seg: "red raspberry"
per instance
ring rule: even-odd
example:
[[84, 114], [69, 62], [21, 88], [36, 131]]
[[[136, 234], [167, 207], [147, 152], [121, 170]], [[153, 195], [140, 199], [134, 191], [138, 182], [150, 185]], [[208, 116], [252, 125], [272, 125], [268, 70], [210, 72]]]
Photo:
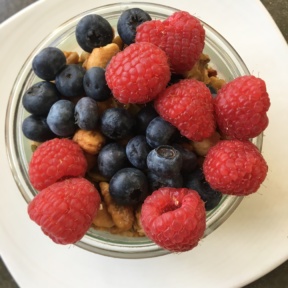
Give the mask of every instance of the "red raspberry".
[[156, 99], [154, 103], [155, 108], [162, 118], [169, 122], [173, 125], [177, 127], [181, 134], [194, 141], [200, 141], [211, 136], [215, 130], [215, 126], [213, 100], [211, 93], [204, 83], [201, 82], [194, 79], [185, 79], [167, 88]]
[[175, 252], [182, 252], [187, 251], [195, 247], [203, 236], [206, 226], [206, 215], [204, 203], [197, 192], [193, 190], [185, 188], [171, 188], [165, 187], [155, 191], [151, 195], [147, 197], [142, 206], [141, 213], [141, 222], [146, 235], [157, 244], [163, 248]]
[[107, 83], [114, 96], [119, 102], [127, 104], [128, 103], [145, 103], [154, 99], [167, 85], [170, 79], [170, 70], [166, 54], [158, 47], [150, 43], [134, 43], [115, 55], [111, 60], [106, 70], [106, 74]]
[[212, 188], [226, 194], [244, 196], [256, 192], [267, 175], [268, 167], [263, 157], [255, 145], [248, 141], [232, 140], [224, 140], [219, 142], [209, 150], [204, 161], [203, 170], [205, 178]]
[[247, 75], [239, 77], [231, 81], [218, 91], [217, 97], [215, 99], [215, 110], [217, 123], [222, 133], [227, 136], [242, 140], [246, 140], [258, 136], [268, 125], [268, 118], [266, 114], [270, 106], [270, 102], [265, 83], [262, 79]]
[[38, 190], [42, 190], [52, 184], [64, 177], [73, 176], [84, 176], [86, 172], [87, 168], [87, 162], [82, 150], [79, 145], [75, 142], [71, 140], [65, 138], [61, 139], [55, 138], [41, 144], [33, 154], [31, 160], [29, 164], [29, 175], [30, 181], [34, 188]]
[[170, 61], [171, 67], [171, 71], [174, 73], [182, 73], [192, 69], [192, 68], [199, 58], [203, 50], [205, 41], [205, 31], [200, 21], [189, 13], [184, 11], [179, 11], [170, 16], [164, 21], [157, 20], [147, 21], [138, 26], [135, 41], [138, 42], [150, 42], [156, 45], [165, 51]]
[[71, 244], [80, 240], [88, 230], [99, 208], [100, 202], [100, 197], [98, 191], [89, 181], [84, 178], [72, 178], [57, 182], [42, 190], [28, 205], [28, 213], [31, 219], [37, 223], [45, 234], [51, 238], [55, 243], [64, 244]]

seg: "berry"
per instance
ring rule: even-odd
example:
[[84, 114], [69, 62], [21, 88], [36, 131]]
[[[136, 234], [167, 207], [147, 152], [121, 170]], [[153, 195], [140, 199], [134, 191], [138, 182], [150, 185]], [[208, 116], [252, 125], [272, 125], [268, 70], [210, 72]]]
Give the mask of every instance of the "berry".
[[96, 188], [87, 180], [83, 178], [70, 178], [53, 184], [41, 191], [28, 205], [28, 213], [31, 219], [39, 225], [44, 233], [52, 239], [55, 243], [62, 244], [72, 244], [80, 240], [85, 234], [92, 223], [93, 219], [97, 213], [100, 205], [100, 196]]
[[124, 11], [120, 16], [117, 23], [117, 30], [119, 35], [125, 44], [129, 45], [135, 42], [136, 29], [138, 26], [146, 21], [152, 20], [149, 14], [141, 9], [139, 8], [132, 8]]
[[139, 134], [146, 134], [146, 130], [151, 120], [152, 120], [159, 115], [158, 114], [155, 110], [153, 106], [154, 105], [147, 105], [140, 109], [136, 115], [137, 130]]
[[158, 190], [159, 188], [166, 187], [171, 187], [178, 188], [183, 187], [183, 178], [181, 174], [177, 174], [167, 177], [160, 176], [152, 172], [149, 172], [148, 170], [147, 176], [149, 184], [150, 191], [152, 192]]
[[86, 72], [83, 79], [83, 84], [86, 95], [87, 96], [97, 101], [104, 101], [110, 98], [112, 94], [111, 95], [111, 91], [108, 86], [107, 83], [105, 76], [105, 71], [103, 68], [99, 67], [93, 67], [86, 71]]
[[255, 145], [248, 141], [232, 140], [224, 140], [219, 142], [211, 148], [205, 158], [203, 165], [203, 171], [206, 179], [212, 188], [226, 194], [244, 196], [256, 192], [259, 188], [261, 184], [266, 178], [268, 167], [263, 157]]
[[82, 97], [77, 103], [75, 107], [75, 110], [74, 115], [76, 124], [78, 125], [80, 129], [87, 130], [92, 130], [96, 128], [99, 116], [97, 102], [91, 98], [89, 97]]
[[148, 184], [147, 179], [144, 173], [138, 169], [134, 168], [125, 168], [120, 170], [115, 174], [113, 176], [110, 181], [109, 190], [111, 196], [116, 203], [120, 205], [135, 205], [143, 202], [148, 194]]
[[114, 37], [114, 32], [112, 27], [106, 19], [99, 15], [94, 14], [90, 14], [85, 16], [77, 23], [75, 33], [77, 42], [82, 49], [90, 53], [95, 48], [105, 46], [111, 43]]
[[59, 136], [64, 137], [68, 137], [73, 135], [76, 130], [75, 120], [74, 115], [75, 105], [71, 102], [68, 100], [59, 100], [53, 104], [48, 114], [47, 119], [47, 123], [52, 132]]
[[200, 21], [195, 17], [184, 11], [177, 11], [162, 22], [159, 20], [154, 20], [145, 22], [138, 27], [135, 39], [136, 43], [143, 42], [149, 42], [154, 44], [164, 50], [168, 57], [171, 65], [171, 71], [177, 75], [190, 70], [198, 60], [203, 50], [205, 42], [205, 31]]
[[182, 167], [182, 157], [179, 151], [175, 149], [171, 146], [166, 145], [162, 145], [150, 151], [147, 157], [147, 166], [150, 172], [157, 174], [158, 176], [162, 176], [166, 178], [167, 178], [174, 175], [179, 175]]
[[184, 183], [184, 187], [197, 191], [201, 198], [204, 202], [206, 211], [209, 211], [215, 208], [220, 202], [222, 198], [222, 193], [211, 188], [210, 186], [205, 179], [202, 169], [198, 168], [187, 176], [185, 179]]
[[166, 54], [158, 47], [150, 43], [133, 43], [122, 51], [116, 54], [111, 60], [106, 69], [106, 77], [107, 83], [115, 98], [120, 102], [125, 104], [130, 103], [146, 103], [154, 99], [166, 86], [170, 78], [170, 70]]
[[270, 106], [269, 96], [266, 90], [265, 82], [261, 79], [254, 76], [247, 75], [236, 78], [220, 89], [215, 100], [215, 111], [217, 124], [224, 135], [241, 140], [246, 140], [258, 136], [268, 125], [268, 118], [266, 113]]
[[58, 137], [45, 142], [40, 145], [33, 154], [29, 166], [29, 179], [34, 188], [38, 190], [42, 190], [65, 177], [82, 177], [85, 175], [87, 168], [87, 161], [79, 145], [73, 141], [65, 138], [59, 139]]
[[50, 129], [48, 125], [47, 126], [46, 118], [32, 115], [30, 115], [23, 120], [22, 125], [22, 131], [25, 137], [33, 141], [40, 142], [42, 142], [55, 138], [56, 136]]
[[123, 139], [123, 138], [132, 134], [134, 126], [134, 120], [132, 116], [126, 109], [122, 108], [109, 108], [104, 111], [100, 120], [100, 128], [103, 134], [111, 139], [117, 140], [119, 139]]
[[141, 213], [141, 222], [146, 235], [157, 244], [163, 248], [173, 252], [182, 252], [190, 250], [196, 246], [201, 238], [203, 237], [206, 226], [206, 214], [203, 202], [196, 191], [185, 188], [169, 188], [165, 187], [155, 191], [151, 195], [146, 198], [142, 206]]
[[74, 97], [81, 96], [84, 92], [83, 82], [83, 78], [85, 74], [85, 69], [80, 66], [81, 65], [73, 64], [69, 64], [56, 76], [55, 83], [58, 90], [63, 96], [70, 97]]
[[54, 80], [56, 76], [66, 64], [66, 58], [64, 54], [59, 48], [53, 47], [47, 47], [43, 49], [33, 58], [32, 64], [32, 68], [35, 74], [40, 78], [44, 80], [50, 81]]
[[191, 140], [196, 141], [200, 141], [211, 136], [215, 130], [215, 124], [213, 103], [213, 99], [209, 90], [204, 83], [194, 79], [185, 79], [167, 88], [158, 96], [154, 103], [154, 106], [156, 110], [163, 119], [169, 122], [176, 127], [177, 127], [181, 134]]
[[51, 107], [56, 101], [60, 100], [60, 95], [54, 83], [53, 83], [46, 81], [42, 81], [33, 85], [27, 90], [23, 96], [22, 100], [22, 104], [27, 111], [32, 114], [39, 116], [47, 116], [48, 113]]
[[189, 173], [194, 170], [197, 166], [198, 164], [198, 160], [197, 156], [194, 152], [187, 149], [180, 145], [180, 144], [175, 143], [171, 145], [175, 148], [175, 149], [179, 151], [182, 157], [182, 165], [181, 172], [185, 174], [185, 173]]
[[175, 137], [178, 131], [177, 131], [176, 127], [175, 127], [165, 120], [159, 116], [153, 119], [149, 124], [146, 130], [146, 139], [148, 144], [153, 148], [155, 148], [161, 145], [166, 145], [170, 144]]
[[139, 169], [146, 169], [147, 167], [146, 159], [151, 149], [147, 143], [144, 135], [138, 135], [129, 140], [129, 141], [126, 146], [126, 154], [128, 159], [133, 166]]
[[117, 143], [110, 143], [106, 145], [99, 151], [97, 162], [98, 160], [98, 169], [101, 174], [105, 177], [110, 179], [117, 171], [130, 165], [126, 155], [125, 147]]

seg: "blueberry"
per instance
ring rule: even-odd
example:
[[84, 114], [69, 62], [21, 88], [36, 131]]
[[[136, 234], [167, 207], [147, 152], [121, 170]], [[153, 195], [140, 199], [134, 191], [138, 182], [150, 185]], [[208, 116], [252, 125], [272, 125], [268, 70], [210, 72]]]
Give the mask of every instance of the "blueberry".
[[196, 169], [196, 168], [198, 165], [198, 158], [196, 154], [192, 151], [185, 148], [179, 144], [172, 144], [172, 145], [175, 149], [179, 151], [182, 156], [182, 167], [181, 172], [185, 174], [185, 173], [189, 173]]
[[113, 199], [117, 204], [122, 205], [135, 205], [140, 203], [144, 201], [148, 194], [148, 183], [146, 175], [138, 169], [134, 168], [125, 168], [118, 171], [111, 179], [109, 185], [109, 191]]
[[56, 135], [52, 132], [47, 124], [46, 119], [45, 117], [30, 115], [23, 120], [22, 125], [22, 131], [25, 137], [33, 141], [39, 142], [43, 142], [52, 139], [56, 137]]
[[73, 97], [80, 96], [84, 93], [83, 80], [85, 73], [85, 69], [79, 65], [77, 64], [68, 64], [70, 65], [66, 65], [56, 77], [55, 82], [57, 88], [60, 93], [64, 96], [69, 97]]
[[208, 89], [209, 88], [210, 91], [213, 98], [215, 98], [217, 95], [217, 91], [212, 85], [208, 84], [206, 85]]
[[75, 106], [71, 101], [67, 100], [59, 100], [53, 104], [48, 114], [47, 119], [47, 123], [52, 132], [59, 136], [64, 137], [72, 136], [76, 130], [75, 120], [74, 117], [74, 112]]
[[148, 172], [147, 175], [150, 191], [152, 192], [162, 187], [171, 187], [178, 188], [183, 187], [183, 178], [181, 174], [178, 174], [167, 177], [160, 176], [154, 173], [150, 172]]
[[161, 145], [165, 145], [170, 144], [172, 140], [176, 137], [178, 131], [177, 128], [159, 116], [158, 116], [152, 120], [149, 124], [146, 130], [146, 139], [148, 144], [153, 148], [155, 148]]
[[105, 76], [105, 71], [103, 68], [99, 67], [93, 67], [86, 71], [86, 72], [84, 76], [83, 83], [85, 92], [87, 96], [97, 101], [104, 101], [110, 98], [112, 95], [111, 91], [107, 84], [107, 82]]
[[51, 107], [56, 101], [60, 100], [60, 95], [56, 87], [53, 83], [46, 81], [41, 81], [31, 86], [24, 94], [22, 99], [22, 103], [25, 109], [30, 113], [39, 116], [47, 116], [48, 113]]
[[215, 208], [220, 202], [222, 198], [222, 193], [211, 188], [208, 182], [206, 182], [202, 169], [198, 168], [186, 177], [185, 178], [184, 183], [184, 187], [195, 190], [198, 192], [201, 198], [205, 203], [205, 207], [206, 211], [209, 211]]
[[110, 108], [106, 110], [105, 111], [100, 120], [100, 128], [103, 134], [111, 139], [118, 140], [118, 139], [122, 139], [132, 134], [134, 126], [134, 119], [133, 117], [126, 109], [122, 108]]
[[159, 116], [153, 106], [148, 104], [141, 109], [139, 111], [136, 115], [137, 130], [139, 134], [143, 134], [145, 135], [148, 124], [156, 117]]
[[129, 166], [129, 162], [126, 155], [125, 149], [126, 148], [121, 145], [117, 143], [110, 143], [106, 145], [99, 151], [97, 162], [98, 160], [98, 169], [101, 174], [105, 177], [110, 178], [118, 171], [121, 169]]
[[179, 151], [172, 147], [173, 146], [166, 145], [162, 145], [150, 151], [147, 157], [147, 166], [150, 172], [157, 174], [158, 176], [169, 177], [175, 175], [179, 175], [182, 167], [182, 157]]
[[117, 30], [119, 35], [125, 44], [129, 45], [135, 42], [136, 30], [138, 26], [146, 21], [148, 21], [152, 20], [149, 14], [141, 9], [139, 8], [132, 8], [124, 11], [120, 16], [117, 23]]
[[80, 47], [87, 52], [91, 52], [95, 48], [104, 46], [112, 42], [114, 36], [114, 32], [112, 27], [106, 19], [99, 15], [93, 14], [85, 16], [77, 23], [76, 28], [75, 35], [76, 33], [76, 39]]
[[74, 115], [76, 124], [82, 129], [85, 130], [93, 130], [96, 128], [99, 116], [97, 102], [91, 98], [87, 97], [83, 97], [76, 103]]
[[177, 83], [182, 80], [186, 78], [184, 76], [180, 74], [176, 74], [172, 73], [171, 76], [170, 80], [168, 84], [168, 86], [170, 86]]
[[66, 58], [63, 52], [59, 49], [55, 47], [47, 47], [43, 49], [33, 58], [32, 64], [32, 68], [35, 74], [39, 77], [44, 80], [50, 81], [55, 79], [56, 75], [66, 64]]
[[147, 156], [151, 149], [149, 145], [147, 144], [146, 139], [144, 135], [138, 135], [129, 140], [129, 141], [126, 146], [126, 154], [128, 159], [133, 166], [139, 169], [145, 169], [147, 168], [147, 164], [146, 162]]

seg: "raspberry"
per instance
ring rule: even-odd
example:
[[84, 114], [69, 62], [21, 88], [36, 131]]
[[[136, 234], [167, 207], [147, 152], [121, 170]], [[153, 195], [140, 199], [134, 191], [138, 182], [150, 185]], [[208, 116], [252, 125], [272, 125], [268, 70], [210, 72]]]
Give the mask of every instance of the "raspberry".
[[195, 190], [184, 188], [171, 188], [165, 187], [157, 190], [147, 197], [142, 206], [141, 213], [141, 222], [146, 235], [157, 244], [163, 248], [173, 252], [182, 252], [187, 251], [195, 247], [203, 236], [206, 226], [206, 217], [204, 204], [199, 195]]
[[204, 83], [201, 82], [194, 79], [185, 79], [167, 88], [157, 97], [154, 104], [155, 108], [162, 118], [178, 128], [181, 134], [194, 141], [200, 141], [211, 136], [215, 130], [215, 126], [213, 100], [211, 93]]
[[266, 114], [270, 106], [270, 102], [265, 83], [263, 80], [254, 76], [247, 75], [239, 77], [231, 81], [218, 91], [218, 95], [215, 99], [215, 108], [216, 120], [220, 130], [224, 135], [241, 140], [246, 140], [258, 136], [268, 125], [268, 118]]
[[207, 154], [203, 164], [203, 170], [206, 180], [212, 188], [226, 194], [242, 196], [248, 195], [257, 191], [267, 175], [268, 167], [263, 157], [255, 145], [248, 141], [242, 141], [234, 139], [235, 140], [224, 140], [219, 142], [209, 150], [208, 154]]
[[192, 68], [199, 58], [204, 48], [205, 31], [200, 21], [189, 13], [184, 11], [179, 11], [168, 17], [165, 21], [155, 20], [145, 22], [137, 27], [136, 42], [150, 42], [163, 49], [168, 56], [171, 66], [171, 71], [174, 73], [182, 73], [192, 69]]
[[107, 83], [114, 96], [119, 102], [127, 104], [128, 103], [145, 103], [154, 99], [167, 85], [170, 79], [170, 68], [166, 54], [158, 47], [150, 43], [134, 43], [129, 46], [114, 56], [106, 69], [106, 77]]
[[41, 191], [28, 205], [28, 213], [31, 219], [39, 225], [44, 233], [52, 239], [55, 243], [62, 244], [72, 244], [80, 240], [88, 230], [100, 206], [100, 196], [96, 188], [87, 180], [83, 178], [70, 178], [53, 184]]
[[84, 176], [86, 172], [87, 166], [87, 162], [82, 150], [78, 144], [71, 140], [65, 138], [61, 139], [55, 138], [41, 144], [33, 154], [29, 166], [29, 175], [30, 181], [34, 188], [38, 190], [42, 190], [52, 184], [64, 177], [73, 176]]

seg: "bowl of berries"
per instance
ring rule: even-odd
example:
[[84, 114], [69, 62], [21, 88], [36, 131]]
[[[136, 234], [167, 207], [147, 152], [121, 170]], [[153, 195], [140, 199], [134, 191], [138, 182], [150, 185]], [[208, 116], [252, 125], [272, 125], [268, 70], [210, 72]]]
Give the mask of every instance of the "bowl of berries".
[[188, 12], [157, 4], [137, 2], [101, 6], [77, 15], [64, 23], [44, 39], [32, 52], [19, 73], [10, 96], [6, 119], [7, 150], [12, 172], [21, 193], [28, 205], [27, 212], [31, 218], [53, 242], [64, 245], [74, 244], [91, 252], [114, 257], [129, 258], [144, 258], [158, 256], [173, 252], [184, 252], [195, 248], [201, 240], [215, 230], [233, 213], [244, 197], [257, 191], [266, 177], [268, 167], [261, 153], [262, 133], [268, 125], [267, 111], [271, 105], [264, 81], [250, 74], [240, 57], [230, 44], [214, 29]]

